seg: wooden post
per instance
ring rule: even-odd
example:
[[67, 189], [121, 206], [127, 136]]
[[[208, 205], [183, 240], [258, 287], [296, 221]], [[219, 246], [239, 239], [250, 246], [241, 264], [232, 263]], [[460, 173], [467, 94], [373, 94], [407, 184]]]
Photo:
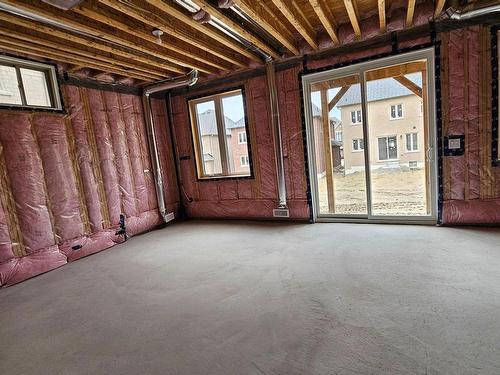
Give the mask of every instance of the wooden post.
[[323, 88], [320, 92], [321, 96], [321, 109], [322, 113], [323, 135], [324, 148], [327, 190], [329, 212], [334, 214], [335, 210], [334, 190], [333, 167], [333, 162], [331, 145], [330, 126], [328, 103], [327, 90]]

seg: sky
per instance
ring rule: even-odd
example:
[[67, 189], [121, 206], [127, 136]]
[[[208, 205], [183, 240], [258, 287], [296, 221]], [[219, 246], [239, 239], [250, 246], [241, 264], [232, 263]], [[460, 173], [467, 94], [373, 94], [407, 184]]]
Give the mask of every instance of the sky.
[[[222, 103], [224, 115], [231, 119], [232, 121], [236, 122], [244, 117], [243, 99], [242, 95], [237, 95], [235, 96], [227, 97], [222, 99]], [[213, 101], [208, 102], [197, 104], [198, 113], [202, 113], [210, 109], [215, 111], [215, 105]]]
[[[311, 99], [312, 103], [316, 105], [317, 107], [321, 109], [321, 99], [319, 90], [311, 93]], [[335, 117], [340, 120], [340, 110], [336, 107], [334, 107], [330, 112], [330, 117]], [[328, 90], [328, 101], [330, 101], [335, 95], [339, 90], [341, 88], [334, 88], [336, 89], [332, 89]]]

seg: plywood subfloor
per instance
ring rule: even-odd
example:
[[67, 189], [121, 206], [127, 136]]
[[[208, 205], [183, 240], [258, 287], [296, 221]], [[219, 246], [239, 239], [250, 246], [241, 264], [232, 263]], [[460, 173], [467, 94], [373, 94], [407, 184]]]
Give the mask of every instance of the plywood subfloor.
[[0, 373], [6, 374], [284, 374], [500, 374], [500, 231], [492, 229], [445, 228], [414, 226], [327, 224], [293, 224], [193, 221], [179, 224], [134, 238], [125, 244], [78, 261], [0, 292]]

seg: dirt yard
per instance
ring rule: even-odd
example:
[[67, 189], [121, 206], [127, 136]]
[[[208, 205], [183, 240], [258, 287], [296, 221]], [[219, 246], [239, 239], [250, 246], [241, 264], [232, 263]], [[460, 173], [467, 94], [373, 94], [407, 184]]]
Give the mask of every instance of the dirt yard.
[[[424, 170], [405, 171], [396, 170], [372, 171], [372, 187], [373, 215], [415, 216], [427, 215], [425, 199], [425, 174]], [[366, 187], [364, 171], [345, 176], [340, 173], [334, 174], [335, 209], [335, 214], [366, 214]], [[319, 178], [320, 208], [320, 213], [329, 213], [328, 205], [326, 177]]]

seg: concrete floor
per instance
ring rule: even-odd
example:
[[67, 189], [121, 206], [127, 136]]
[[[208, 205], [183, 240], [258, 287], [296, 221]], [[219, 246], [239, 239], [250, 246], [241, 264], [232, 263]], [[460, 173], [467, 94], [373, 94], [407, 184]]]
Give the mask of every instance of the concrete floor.
[[134, 238], [126, 244], [88, 257], [0, 292], [0, 374], [178, 374], [257, 375], [268, 374], [500, 374], [500, 230], [349, 224], [293, 224], [230, 222], [192, 222], [179, 224]]

